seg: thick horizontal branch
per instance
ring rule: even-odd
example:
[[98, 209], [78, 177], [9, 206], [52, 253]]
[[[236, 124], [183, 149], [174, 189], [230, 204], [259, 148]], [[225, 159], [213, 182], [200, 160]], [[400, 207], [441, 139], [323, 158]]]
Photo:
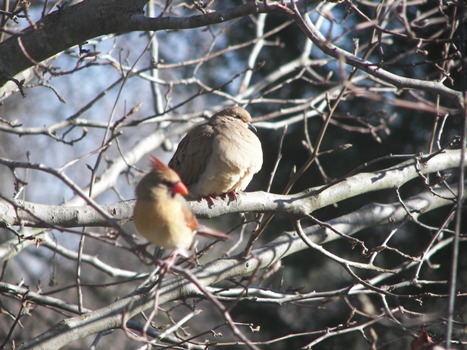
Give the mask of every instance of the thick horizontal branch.
[[[0, 199], [0, 226], [10, 225], [11, 226], [17, 225], [39, 227], [62, 227], [67, 228], [85, 226], [93, 227], [100, 226], [108, 227], [109, 223], [90, 206], [73, 206], [59, 205], [59, 206], [39, 204], [20, 200], [12, 200], [8, 202]], [[110, 217], [119, 219], [121, 225], [131, 218], [134, 201], [121, 202], [116, 205], [101, 205], [102, 210], [108, 213]]]
[[[60, 349], [75, 340], [110, 329], [122, 327], [123, 315], [128, 315], [128, 319], [145, 310], [153, 307], [154, 295], [136, 292], [108, 306], [81, 316], [67, 319], [62, 321], [44, 333], [19, 346], [18, 349]], [[440, 196], [434, 196], [430, 190], [408, 199], [403, 203], [375, 204], [364, 207], [354, 212], [328, 222], [327, 225], [348, 235], [352, 235], [363, 229], [389, 223], [397, 223], [406, 219], [408, 215], [407, 210], [415, 217], [445, 205], [449, 205], [451, 201], [442, 198], [452, 195], [448, 189], [438, 189]], [[253, 251], [252, 257], [244, 260], [240, 258], [218, 259], [192, 271], [201, 285], [208, 286], [226, 279], [251, 273], [269, 266], [289, 255], [309, 247], [293, 232], [284, 232], [275, 240]], [[165, 279], [160, 287], [158, 296], [159, 306], [170, 301], [190, 297], [203, 297], [202, 292], [193, 284], [183, 278], [183, 272], [181, 275]], [[305, 233], [313, 242], [321, 244], [340, 238], [333, 230], [315, 225], [305, 229]]]
[[[455, 168], [459, 166], [461, 154], [460, 150], [447, 150], [435, 155], [422, 157], [410, 160], [389, 168], [371, 173], [358, 173], [324, 189], [312, 188], [296, 194], [288, 195], [281, 195], [262, 192], [242, 193], [237, 196], [237, 200], [227, 199], [215, 199], [213, 205], [209, 206], [206, 200], [190, 202], [193, 210], [199, 218], [212, 218], [231, 213], [260, 212], [266, 213], [271, 212], [298, 217], [303, 217], [321, 208], [365, 193], [400, 187], [409, 181], [422, 175]], [[13, 200], [9, 202], [0, 200], [0, 224], [13, 226], [18, 225], [41, 227], [51, 227], [109, 226], [109, 222], [90, 206], [56, 206], [37, 204], [24, 201]], [[121, 223], [131, 220], [134, 201], [125, 201], [117, 204], [103, 205], [102, 208], [107, 214]]]

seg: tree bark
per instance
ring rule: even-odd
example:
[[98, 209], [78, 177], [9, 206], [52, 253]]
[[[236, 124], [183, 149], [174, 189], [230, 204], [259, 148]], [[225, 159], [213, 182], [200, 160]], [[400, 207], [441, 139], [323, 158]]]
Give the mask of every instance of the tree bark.
[[143, 8], [147, 1], [143, 0], [87, 0], [72, 6], [56, 10], [31, 26], [4, 41], [0, 46], [0, 86], [13, 79], [15, 75], [70, 47], [82, 44], [88, 39], [111, 33], [121, 33], [130, 31], [131, 19], [134, 15], [143, 15]]

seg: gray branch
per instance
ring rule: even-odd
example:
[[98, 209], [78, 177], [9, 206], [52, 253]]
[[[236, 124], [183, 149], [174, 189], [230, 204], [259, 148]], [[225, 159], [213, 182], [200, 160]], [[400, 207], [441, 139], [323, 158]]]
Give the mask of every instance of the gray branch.
[[459, 108], [463, 108], [463, 98], [461, 92], [448, 88], [440, 82], [434, 82], [398, 76], [368, 61], [363, 60], [329, 42], [313, 24], [307, 15], [303, 16], [298, 9], [306, 7], [317, 2], [310, 0], [299, 0], [295, 2], [288, 2], [284, 5], [280, 3], [268, 3], [252, 2], [234, 7], [205, 14], [183, 17], [165, 17], [149, 18], [144, 15], [143, 9], [147, 0], [88, 0], [66, 8], [58, 10], [48, 15], [34, 25], [25, 29], [17, 35], [12, 36], [0, 44], [0, 88], [19, 73], [71, 47], [81, 44], [87, 40], [106, 34], [117, 33], [125, 33], [135, 31], [155, 31], [171, 29], [192, 29], [225, 22], [237, 18], [260, 13], [273, 13], [286, 15], [293, 19], [308, 38], [324, 52], [332, 57], [345, 60], [345, 62], [399, 88], [413, 88], [435, 93], [450, 99]]
[[[399, 187], [411, 180], [425, 174], [456, 168], [460, 165], [461, 150], [446, 150], [435, 155], [422, 157], [410, 160], [389, 168], [371, 173], [360, 173], [347, 178], [324, 189], [321, 187], [313, 188], [291, 195], [283, 195], [261, 192], [243, 193], [239, 194], [237, 200], [219, 198], [214, 200], [214, 205], [210, 207], [206, 200], [189, 202], [196, 215], [201, 218], [212, 218], [231, 213], [259, 212], [266, 213], [276, 213], [301, 218], [323, 207], [366, 193]], [[40, 204], [17, 200], [0, 200], [0, 225], [9, 226], [20, 225], [38, 227], [61, 227], [102, 226], [109, 227], [108, 220], [91, 207], [85, 205], [73, 206], [61, 205], [57, 206]], [[110, 205], [101, 205], [102, 210], [121, 223], [131, 220], [133, 207], [133, 200]]]
[[[63, 320], [44, 333], [19, 346], [18, 349], [59, 349], [78, 339], [110, 329], [123, 327], [122, 320], [131, 318], [143, 311], [153, 307], [154, 297], [151, 293], [141, 293], [135, 292], [106, 307], [85, 314], [80, 316]], [[422, 214], [453, 202], [443, 198], [453, 195], [449, 189], [437, 189], [440, 196], [434, 196], [430, 190], [405, 200], [404, 204], [398, 202], [389, 204], [374, 204], [366, 206], [354, 212], [332, 220], [325, 224], [348, 235], [352, 235], [365, 228], [373, 227], [390, 222], [397, 223], [406, 219], [408, 215], [407, 210], [411, 212], [411, 217], [417, 217]], [[238, 257], [215, 260], [199, 268], [194, 269], [192, 273], [203, 286], [209, 286], [226, 279], [251, 273], [271, 266], [278, 261], [291, 254], [309, 248], [294, 232], [283, 232], [278, 239], [255, 250], [250, 258], [243, 260]], [[164, 279], [160, 287], [158, 296], [159, 306], [176, 299], [194, 297], [203, 297], [203, 293], [192, 283], [186, 280], [181, 275]], [[316, 243], [321, 244], [340, 238], [332, 229], [312, 226], [304, 230], [308, 238]]]

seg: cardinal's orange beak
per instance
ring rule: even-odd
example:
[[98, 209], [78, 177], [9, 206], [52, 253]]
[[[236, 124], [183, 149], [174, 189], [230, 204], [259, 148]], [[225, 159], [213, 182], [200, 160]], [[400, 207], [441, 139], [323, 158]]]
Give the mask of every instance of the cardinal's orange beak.
[[183, 182], [179, 181], [173, 186], [171, 191], [173, 195], [177, 193], [183, 196], [187, 196], [188, 194], [189, 193], [187, 188]]

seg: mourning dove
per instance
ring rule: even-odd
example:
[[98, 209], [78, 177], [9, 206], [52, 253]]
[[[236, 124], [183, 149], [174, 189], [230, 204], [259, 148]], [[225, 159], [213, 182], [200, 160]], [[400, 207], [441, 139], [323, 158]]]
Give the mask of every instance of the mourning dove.
[[201, 227], [184, 197], [188, 194], [188, 190], [181, 180], [177, 173], [161, 162], [158, 158], [151, 156], [151, 163], [152, 167], [149, 173], [144, 176], [138, 184], [135, 191], [137, 199], [134, 209], [134, 221], [137, 231], [144, 237], [152, 243], [164, 248], [171, 249], [176, 249], [184, 255], [183, 252], [190, 248], [195, 233], [226, 240], [227, 236], [221, 232], [205, 227]]
[[261, 143], [255, 133], [256, 129], [251, 123], [251, 116], [246, 110], [240, 107], [229, 107], [215, 114], [204, 124], [198, 126], [189, 131], [179, 144], [177, 149], [169, 163], [170, 167], [177, 171], [183, 181], [188, 187], [192, 195], [200, 197], [210, 197], [231, 193], [245, 190], [252, 178], [262, 167], [263, 157]]

